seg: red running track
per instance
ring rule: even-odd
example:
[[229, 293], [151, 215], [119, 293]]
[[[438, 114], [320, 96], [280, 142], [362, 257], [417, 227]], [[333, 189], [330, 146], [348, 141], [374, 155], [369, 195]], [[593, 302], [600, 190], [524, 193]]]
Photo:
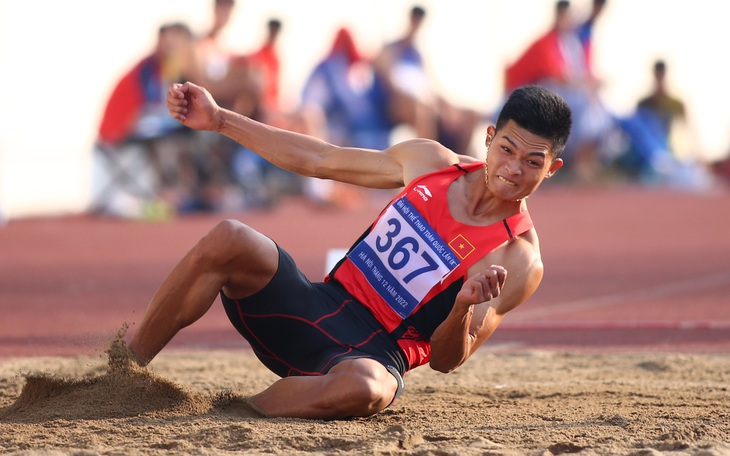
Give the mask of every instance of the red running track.
[[[541, 240], [546, 273], [539, 291], [527, 302], [512, 312], [485, 346], [489, 350], [543, 349], [573, 351], [662, 351], [730, 353], [730, 193], [701, 194], [634, 188], [582, 188], [547, 186], [528, 201]], [[169, 222], [141, 222], [81, 216], [13, 220], [0, 230], [0, 356], [72, 355], [101, 353], [126, 321], [134, 329], [155, 289], [179, 258], [224, 215], [188, 215]], [[271, 211], [254, 211], [225, 215], [239, 219], [272, 237], [294, 256], [303, 272], [313, 280], [322, 279], [327, 249], [347, 247], [362, 231], [386, 202], [382, 194], [355, 210], [319, 210], [296, 198], [283, 201]], [[177, 336], [168, 349], [226, 349], [247, 346], [231, 327], [218, 303], [209, 313]]]

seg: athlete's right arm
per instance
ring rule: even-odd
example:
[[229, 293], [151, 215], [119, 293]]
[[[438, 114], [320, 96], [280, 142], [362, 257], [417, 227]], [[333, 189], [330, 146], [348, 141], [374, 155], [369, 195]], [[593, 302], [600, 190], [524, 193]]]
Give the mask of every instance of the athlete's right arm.
[[167, 95], [167, 106], [171, 116], [190, 128], [215, 131], [228, 137], [251, 150], [275, 165], [304, 176], [335, 180], [371, 188], [399, 188], [419, 176], [459, 162], [461, 157], [435, 141], [420, 139], [405, 141], [382, 151], [370, 149], [337, 146], [311, 136], [270, 126], [218, 106], [207, 90], [194, 84], [188, 83], [172, 85]]

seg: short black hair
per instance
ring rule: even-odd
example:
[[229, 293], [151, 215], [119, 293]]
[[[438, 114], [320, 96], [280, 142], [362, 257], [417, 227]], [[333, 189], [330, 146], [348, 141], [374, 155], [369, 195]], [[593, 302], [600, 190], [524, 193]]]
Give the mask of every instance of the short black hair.
[[511, 120], [528, 131], [552, 142], [552, 151], [554, 158], [559, 157], [566, 145], [572, 125], [572, 116], [570, 108], [562, 97], [544, 88], [533, 85], [529, 85], [518, 88], [511, 93], [501, 110], [495, 127], [498, 132]]
[[424, 8], [422, 6], [416, 5], [417, 6], [413, 6], [410, 13], [410, 17], [416, 19], [421, 19], [425, 16], [426, 12]]
[[158, 34], [163, 34], [169, 31], [174, 31], [181, 32], [187, 36], [192, 37], [192, 32], [190, 28], [186, 23], [182, 22], [172, 22], [170, 23], [166, 23], [160, 26], [158, 30]]

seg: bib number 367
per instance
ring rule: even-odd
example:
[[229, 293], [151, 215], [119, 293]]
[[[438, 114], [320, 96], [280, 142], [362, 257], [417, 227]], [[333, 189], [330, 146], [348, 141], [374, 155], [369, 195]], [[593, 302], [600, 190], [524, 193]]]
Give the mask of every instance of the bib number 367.
[[[405, 236], [399, 239], [398, 236], [401, 231], [401, 222], [395, 218], [391, 218], [387, 222], [392, 229], [383, 236], [376, 236], [376, 247], [377, 251], [382, 253], [389, 252], [387, 258], [387, 264], [392, 270], [397, 271], [404, 269], [410, 263], [411, 257], [411, 253], [418, 254], [421, 248], [417, 239], [412, 236]], [[420, 256], [425, 262], [425, 266], [417, 267], [403, 277], [403, 282], [407, 284], [412, 281], [415, 277], [438, 269], [438, 264], [428, 252], [423, 249]]]
[[434, 286], [459, 265], [459, 261], [448, 246], [408, 200], [402, 197], [389, 207], [370, 232], [349, 254], [350, 260], [364, 275], [372, 287], [397, 314], [405, 318], [416, 308], [418, 304]]

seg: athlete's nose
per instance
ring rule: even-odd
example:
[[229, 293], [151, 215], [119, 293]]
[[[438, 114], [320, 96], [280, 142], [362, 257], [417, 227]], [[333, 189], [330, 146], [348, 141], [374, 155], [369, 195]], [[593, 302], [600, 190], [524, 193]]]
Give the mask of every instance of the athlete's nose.
[[513, 161], [508, 161], [505, 166], [505, 167], [508, 172], [509, 173], [513, 175], [517, 175], [521, 174], [521, 166], [519, 162]]

